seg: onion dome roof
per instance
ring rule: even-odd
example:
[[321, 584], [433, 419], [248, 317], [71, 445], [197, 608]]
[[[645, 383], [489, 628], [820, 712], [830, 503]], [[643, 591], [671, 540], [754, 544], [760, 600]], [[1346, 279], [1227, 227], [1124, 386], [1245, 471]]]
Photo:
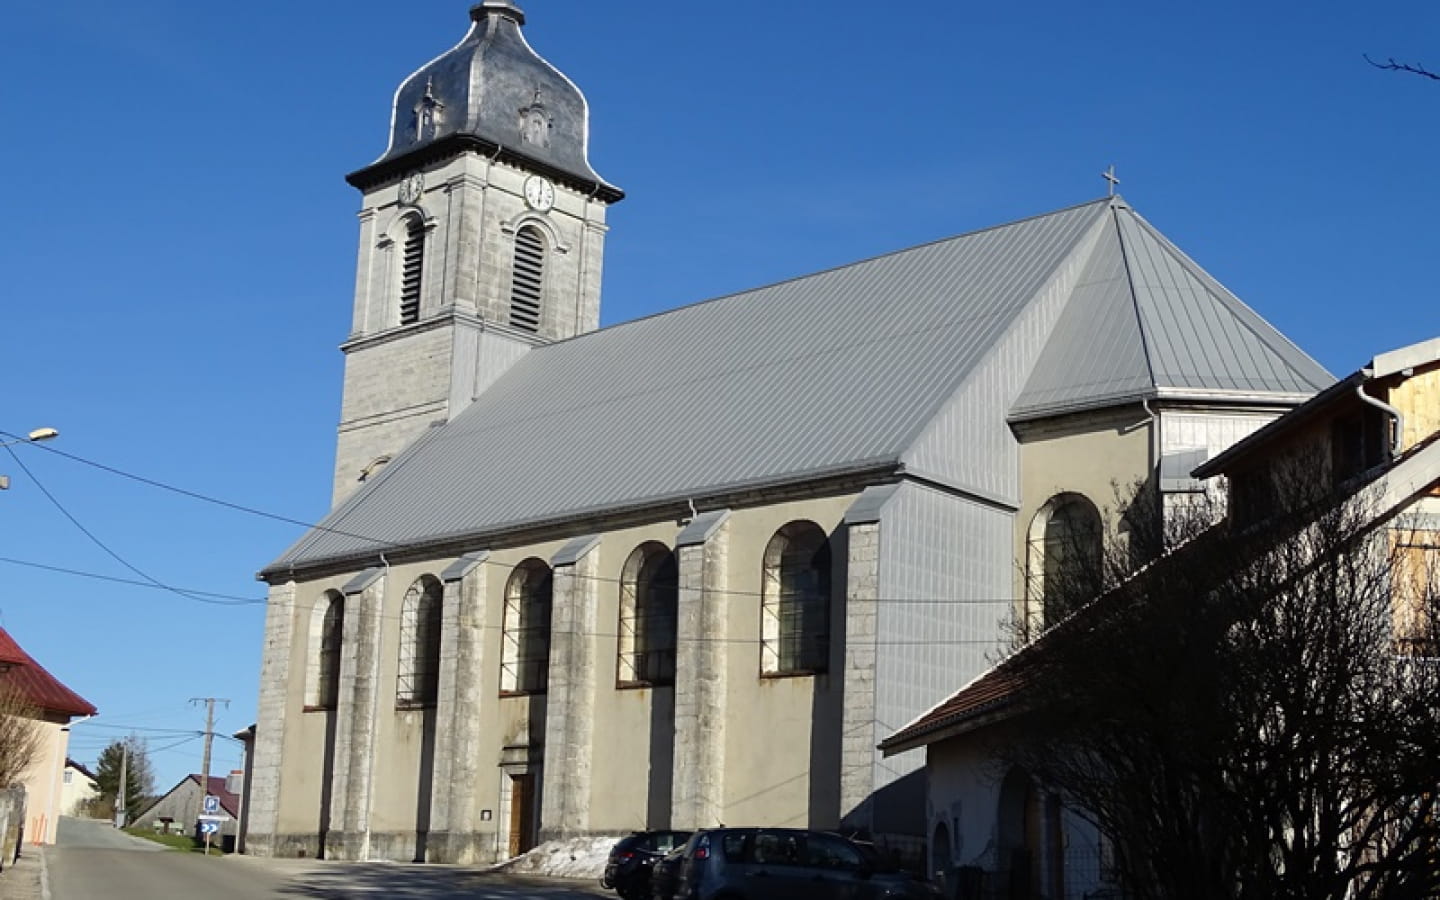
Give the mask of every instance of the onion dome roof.
[[623, 192], [602, 180], [588, 162], [589, 105], [577, 86], [530, 47], [522, 33], [526, 14], [511, 0], [484, 0], [470, 9], [472, 26], [460, 44], [420, 68], [403, 82], [395, 94], [390, 141], [385, 153], [375, 162], [346, 179], [361, 188], [382, 181], [433, 157], [440, 158], [465, 148], [474, 148], [520, 164], [612, 202], [623, 197]]

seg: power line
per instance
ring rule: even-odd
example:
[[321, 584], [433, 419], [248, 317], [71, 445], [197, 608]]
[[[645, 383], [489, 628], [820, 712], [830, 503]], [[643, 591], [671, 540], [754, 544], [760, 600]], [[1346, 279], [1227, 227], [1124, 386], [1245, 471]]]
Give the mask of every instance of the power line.
[[[43, 451], [120, 477], [196, 500], [240, 512], [309, 529], [365, 541], [385, 548], [398, 548], [404, 544], [326, 526], [240, 504], [136, 474], [46, 445], [31, 445]], [[207, 591], [193, 591], [171, 587], [146, 576], [147, 582], [136, 582], [74, 570], [0, 557], [0, 562], [53, 570], [61, 573], [150, 587], [180, 594], [189, 598], [222, 605], [259, 605], [269, 602], [262, 598], [253, 598]], [[889, 603], [951, 605], [996, 605], [1017, 603], [1017, 598], [877, 598], [876, 602]], [[764, 592], [727, 588], [707, 590], [707, 593], [736, 597], [764, 597]], [[573, 578], [621, 586], [627, 582], [622, 578], [576, 573]], [[515, 567], [496, 560], [486, 559], [481, 563], [509, 572]], [[21, 462], [21, 468], [34, 480], [34, 475]], [[15, 438], [11, 433], [0, 430], [0, 436]], [[49, 492], [36, 480], [37, 485], [49, 497]], [[13, 446], [6, 449], [15, 457]]]
[[[382, 548], [403, 548], [404, 544], [346, 530], [323, 525], [241, 504], [137, 474], [61, 450], [47, 444], [26, 444], [40, 450], [129, 480], [196, 500], [236, 511], [317, 531], [367, 542]], [[575, 578], [619, 585], [624, 584], [624, 579], [595, 575], [583, 575], [577, 572]], [[762, 592], [733, 589], [712, 592], [732, 596], [763, 596]], [[486, 559], [482, 564], [510, 571], [513, 567], [495, 560]], [[0, 437], [19, 439], [16, 435], [0, 430]], [[974, 601], [985, 603], [1001, 601], [988, 599], [981, 599]], [[14, 456], [13, 446], [6, 449]], [[953, 602], [946, 599], [935, 602]]]
[[204, 733], [196, 729], [175, 729], [155, 727], [85, 721], [73, 724], [70, 728], [93, 728], [113, 730], [120, 730], [130, 732], [140, 732], [176, 735], [180, 734], [198, 736]]
[[[233, 601], [234, 606], [259, 606], [269, 603], [268, 598], [238, 595], [187, 588], [175, 589], [149, 582], [32, 561], [0, 556], [0, 563], [24, 567], [95, 580], [165, 591], [182, 590], [188, 595], [195, 595]], [[967, 606], [1004, 605], [1018, 602], [1015, 598], [1007, 597], [989, 598], [985, 597], [947, 598], [881, 597], [872, 601], [881, 604]], [[762, 597], [762, 592], [727, 589], [707, 589], [704, 593], [746, 597]], [[624, 579], [575, 574], [576, 579], [619, 585], [624, 583]], [[491, 564], [508, 571], [511, 567], [496, 562]], [[398, 618], [398, 616], [382, 616], [386, 618]]]
[[[0, 563], [43, 570], [78, 577], [152, 589], [169, 591], [171, 589], [146, 581], [132, 579], [7, 557], [0, 557]], [[234, 601], [234, 605], [260, 605], [267, 602], [265, 598], [259, 598], [182, 588], [187, 598], [206, 597]]]
[[[316, 530], [392, 547], [402, 546], [400, 544], [324, 526], [303, 520], [226, 500], [133, 473], [45, 445], [33, 445], [45, 451], [116, 476], [192, 499], [275, 521], [299, 526], [311, 530]], [[12, 433], [0, 430], [0, 436], [17, 439]]]
[[216, 605], [236, 605], [238, 601], [222, 600], [198, 594], [190, 594], [183, 590], [165, 584], [134, 565], [109, 546], [75, 517], [28, 467], [15, 452], [12, 445], [7, 444], [5, 448], [11, 457], [49, 501], [80, 531], [98, 547], [126, 568], [157, 587], [198, 602]]

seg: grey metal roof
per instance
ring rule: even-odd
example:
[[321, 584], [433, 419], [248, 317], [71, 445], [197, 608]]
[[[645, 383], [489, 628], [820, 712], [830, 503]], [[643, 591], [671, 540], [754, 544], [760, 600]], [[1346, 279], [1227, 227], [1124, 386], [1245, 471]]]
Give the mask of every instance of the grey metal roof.
[[[1217, 377], [1185, 382], [1221, 388], [1236, 383], [1288, 393], [1310, 387], [1294, 371], [1308, 359], [1246, 309], [1185, 319], [1184, 301], [1216, 303], [1214, 289], [1183, 265], [1167, 287], [1148, 274], [1178, 256], [1117, 200], [1105, 199], [607, 328], [530, 351], [450, 423], [432, 428], [267, 569], [269, 573], [366, 558], [393, 547], [471, 540], [478, 547], [505, 532], [539, 524], [872, 468], [895, 467], [966, 381], [993, 363], [991, 351], [1075, 254], [1090, 252], [1081, 269], [1091, 274], [1072, 294], [1031, 385], [1050, 375], [1057, 361], [1088, 362], [1078, 348], [1103, 348], [1104, 365], [1091, 365], [1102, 392], [1149, 385], [1136, 344], [1140, 332], [1162, 335], [1178, 346], [1209, 346], [1220, 337], [1186, 338], [1186, 322], [1242, 322], [1221, 332], [1245, 343], [1242, 355], [1212, 349]], [[1149, 314], [1122, 316], [1127, 295], [1120, 272], [1122, 233], [1157, 258], [1141, 271]], [[1158, 371], [1195, 374], [1170, 361], [1201, 358], [1160, 346]], [[1288, 349], [1279, 361], [1258, 365], [1249, 353], [1275, 345]], [[1237, 359], [1246, 362], [1241, 378], [1233, 378], [1220, 367]]]
[[[511, 0], [485, 0], [471, 8], [472, 28], [460, 43], [407, 77], [395, 94], [390, 141], [385, 153], [366, 170], [351, 176], [352, 182], [368, 170], [390, 170], [388, 163], [428, 147], [459, 138], [474, 138], [522, 157], [533, 167], [601, 188], [614, 199], [624, 195], [597, 175], [588, 162], [589, 109], [587, 100], [577, 86], [530, 47], [522, 34], [525, 15]], [[433, 127], [423, 127], [420, 116], [423, 110], [435, 118]]]
[[1023, 391], [1011, 409], [1011, 419], [1025, 419], [1167, 393], [1173, 394], [1225, 392], [1245, 396], [1277, 394], [1301, 400], [1335, 381], [1329, 373], [1209, 275], [1120, 200], [1112, 209], [1113, 222], [1100, 237], [1085, 273]]
[[603, 329], [530, 351], [449, 424], [431, 429], [270, 567], [276, 571], [401, 545], [483, 534], [584, 513], [660, 502], [897, 461], [906, 447], [1108, 207], [1103, 200]]

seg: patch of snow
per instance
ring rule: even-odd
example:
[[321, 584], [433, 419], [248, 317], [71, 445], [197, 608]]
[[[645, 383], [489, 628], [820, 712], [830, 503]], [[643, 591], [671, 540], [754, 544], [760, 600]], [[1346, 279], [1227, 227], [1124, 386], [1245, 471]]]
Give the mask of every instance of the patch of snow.
[[598, 879], [603, 873], [610, 851], [623, 835], [608, 836], [590, 836], [548, 841], [524, 854], [489, 867], [486, 871], [503, 872], [511, 874], [528, 874], [559, 878]]

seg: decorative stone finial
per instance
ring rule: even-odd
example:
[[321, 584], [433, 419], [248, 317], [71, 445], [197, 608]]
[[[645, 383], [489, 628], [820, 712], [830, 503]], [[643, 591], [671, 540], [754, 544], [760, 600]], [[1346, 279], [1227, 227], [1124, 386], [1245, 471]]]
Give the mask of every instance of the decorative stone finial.
[[525, 22], [525, 13], [511, 0], [484, 0], [471, 8], [470, 13], [472, 20], [478, 22], [492, 15], [496, 15], [508, 18], [523, 26]]

